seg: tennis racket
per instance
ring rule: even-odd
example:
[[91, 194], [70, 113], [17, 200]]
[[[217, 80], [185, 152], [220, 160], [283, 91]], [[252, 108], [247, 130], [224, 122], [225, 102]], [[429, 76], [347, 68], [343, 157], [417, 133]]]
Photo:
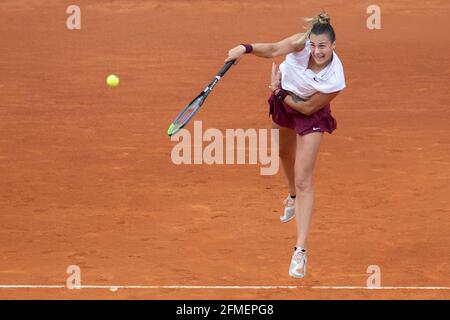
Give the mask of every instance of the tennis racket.
[[181, 130], [192, 118], [198, 111], [210, 93], [218, 82], [225, 74], [233, 64], [236, 60], [233, 60], [226, 63], [207, 87], [195, 98], [181, 111], [170, 126], [167, 132], [168, 135], [171, 136]]

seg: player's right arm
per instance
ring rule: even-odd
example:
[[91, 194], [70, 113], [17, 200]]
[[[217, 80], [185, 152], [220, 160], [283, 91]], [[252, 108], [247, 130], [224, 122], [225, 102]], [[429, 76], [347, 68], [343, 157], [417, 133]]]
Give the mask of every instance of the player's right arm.
[[[298, 33], [293, 35], [278, 42], [272, 43], [258, 43], [252, 44], [253, 49], [252, 54], [259, 57], [268, 58], [273, 58], [279, 56], [285, 55], [290, 53], [303, 50], [305, 43], [305, 38], [303, 33]], [[242, 58], [245, 53], [245, 48], [243, 45], [239, 45], [228, 51], [228, 58], [224, 61], [227, 62], [232, 60], [236, 60], [236, 64]]]

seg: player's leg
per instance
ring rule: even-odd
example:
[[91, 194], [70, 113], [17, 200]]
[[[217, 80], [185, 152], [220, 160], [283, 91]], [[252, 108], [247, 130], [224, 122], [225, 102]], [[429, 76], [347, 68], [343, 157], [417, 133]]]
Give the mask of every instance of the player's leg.
[[297, 233], [298, 238], [297, 241], [296, 246], [306, 248], [306, 242], [313, 209], [314, 199], [313, 185], [312, 180], [314, 167], [319, 149], [323, 136], [323, 132], [317, 132], [302, 136], [297, 134], [297, 144], [295, 170], [295, 184], [297, 195], [296, 201], [298, 205], [296, 209]]
[[280, 217], [280, 221], [284, 223], [289, 221], [294, 218], [295, 212], [295, 204], [294, 199], [290, 197], [296, 195], [295, 184], [295, 165], [296, 143], [296, 133], [291, 129], [277, 125], [276, 123], [272, 123], [272, 129], [279, 129], [279, 155], [282, 165], [282, 167], [288, 183], [288, 188], [289, 196], [285, 200], [285, 206], [283, 214]]
[[290, 269], [290, 274], [301, 278], [306, 270], [306, 243], [310, 225], [313, 209], [314, 199], [313, 184], [312, 182], [314, 166], [316, 161], [318, 152], [323, 136], [323, 132], [317, 132], [308, 134], [303, 136], [297, 135], [296, 159], [295, 164], [295, 185], [297, 194], [295, 207], [297, 227], [297, 239], [296, 246], [297, 250], [294, 254]]
[[296, 144], [296, 133], [292, 129], [280, 126], [273, 122], [272, 123], [272, 129], [279, 129], [279, 155], [282, 165], [283, 170], [286, 176], [288, 184], [288, 190], [290, 194], [294, 196], [296, 194], [295, 185], [295, 180], [294, 176], [295, 172], [294, 164], [295, 166]]

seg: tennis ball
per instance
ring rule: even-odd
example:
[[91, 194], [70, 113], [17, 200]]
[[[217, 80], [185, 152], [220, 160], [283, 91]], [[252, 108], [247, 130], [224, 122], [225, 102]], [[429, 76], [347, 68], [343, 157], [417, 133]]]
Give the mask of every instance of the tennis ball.
[[119, 77], [113, 74], [108, 76], [106, 81], [109, 86], [111, 87], [115, 87], [119, 84], [120, 80]]

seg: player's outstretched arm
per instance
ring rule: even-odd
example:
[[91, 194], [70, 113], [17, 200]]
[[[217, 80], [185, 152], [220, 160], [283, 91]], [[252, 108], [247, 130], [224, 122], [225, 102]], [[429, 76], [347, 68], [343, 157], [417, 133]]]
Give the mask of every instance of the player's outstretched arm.
[[272, 43], [260, 43], [250, 44], [251, 52], [248, 52], [248, 49], [242, 44], [235, 47], [229, 50], [227, 59], [224, 61], [227, 62], [232, 60], [236, 60], [235, 64], [238, 63], [245, 53], [250, 53], [259, 57], [266, 58], [273, 58], [279, 56], [285, 55], [296, 51], [300, 51], [304, 48], [305, 38], [303, 33], [298, 33], [293, 35], [278, 42]]

